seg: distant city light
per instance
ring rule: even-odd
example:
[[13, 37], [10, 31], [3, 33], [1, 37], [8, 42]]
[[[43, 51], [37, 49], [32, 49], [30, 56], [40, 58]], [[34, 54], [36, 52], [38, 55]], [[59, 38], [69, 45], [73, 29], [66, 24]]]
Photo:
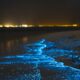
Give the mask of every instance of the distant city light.
[[39, 25], [39, 27], [43, 27], [45, 25]]
[[77, 27], [79, 25], [77, 24], [66, 24], [64, 25], [55, 25], [57, 26], [68, 27]]
[[14, 25], [10, 24], [5, 24], [4, 27], [8, 27], [6, 28], [10, 27], [14, 27]]
[[11, 26], [9, 24], [5, 24], [7, 25], [4, 25], [4, 27], [8, 27], [7, 28]]
[[28, 25], [26, 24], [22, 24], [21, 27], [28, 27]]
[[77, 27], [79, 25], [77, 24], [73, 24], [74, 27]]
[[34, 25], [28, 25], [28, 27], [34, 27]]
[[[57, 27], [55, 26], [60, 27], [78, 27], [80, 25], [76, 24], [59, 24], [61, 25], [57, 24], [53, 25], [48, 25], [40, 24], [36, 26], [41, 27]], [[0, 24], [0, 27], [7, 27], [5, 28], [13, 27], [11, 28], [18, 27], [26, 27], [24, 28], [31, 27], [35, 27], [35, 25], [27, 24], [19, 24], [21, 25], [15, 24]]]
[[0, 27], [3, 27], [3, 25], [0, 25]]

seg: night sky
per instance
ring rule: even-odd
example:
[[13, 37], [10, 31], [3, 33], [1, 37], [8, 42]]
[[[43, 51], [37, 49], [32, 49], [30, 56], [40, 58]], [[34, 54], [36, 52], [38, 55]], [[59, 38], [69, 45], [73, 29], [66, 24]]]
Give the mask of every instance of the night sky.
[[21, 23], [36, 24], [57, 24], [72, 23], [80, 23], [80, 0], [0, 0], [0, 23], [8, 22], [17, 23]]

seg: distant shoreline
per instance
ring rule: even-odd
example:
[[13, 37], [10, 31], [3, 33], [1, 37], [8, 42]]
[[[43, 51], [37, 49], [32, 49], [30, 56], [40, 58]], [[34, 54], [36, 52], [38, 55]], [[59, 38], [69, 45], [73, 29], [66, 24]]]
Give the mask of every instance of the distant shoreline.
[[[78, 30], [79, 32], [80, 28], [80, 27], [35, 27], [23, 28], [17, 27], [19, 28], [0, 28], [0, 42], [4, 40], [12, 39], [19, 38], [27, 36], [29, 37], [32, 36], [30, 37], [35, 36], [39, 36], [45, 34], [51, 33], [65, 32], [66, 35], [66, 32], [71, 31], [77, 31]], [[63, 33], [63, 34], [64, 34], [65, 33]]]
[[4, 28], [0, 28], [0, 38], [2, 36], [6, 37], [4, 36], [15, 35], [13, 36], [18, 35], [18, 36], [25, 35], [34, 35], [48, 33], [58, 32], [67, 31], [71, 31], [80, 30], [80, 27], [29, 27], [25, 28], [24, 26], [24, 28], [20, 27], [14, 28], [8, 28], [2, 27]]
[[24, 32], [22, 33], [27, 32], [42, 32], [40, 31], [45, 32], [54, 32], [59, 31], [57, 32], [63, 31], [76, 30], [80, 30], [80, 27], [26, 27], [28, 28], [23, 27], [9, 28], [2, 27], [4, 28], [0, 28], [0, 32]]

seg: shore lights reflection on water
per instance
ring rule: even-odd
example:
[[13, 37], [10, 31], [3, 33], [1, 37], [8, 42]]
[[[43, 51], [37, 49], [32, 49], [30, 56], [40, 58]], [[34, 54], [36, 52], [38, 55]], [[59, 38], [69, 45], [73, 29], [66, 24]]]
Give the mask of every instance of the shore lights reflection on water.
[[[79, 63], [80, 59], [80, 56], [75, 54], [79, 51], [70, 50], [60, 49], [56, 48], [56, 43], [54, 42], [50, 42], [44, 39], [43, 39], [39, 41], [31, 44], [28, 44], [24, 45], [24, 47], [26, 50], [26, 54], [17, 55], [13, 56], [6, 56], [0, 57], [1, 60], [2, 58], [2, 61], [0, 61], [0, 65], [2, 66], [6, 65], [4, 66], [8, 65], [9, 66], [13, 65], [17, 65], [16, 69], [16, 72], [18, 68], [21, 67], [20, 71], [21, 69], [23, 72], [23, 73], [18, 76], [14, 78], [10, 75], [9, 75], [10, 77], [6, 79], [9, 80], [45, 80], [43, 79], [50, 80], [58, 80], [56, 79], [63, 80], [80, 80], [80, 69], [75, 68], [74, 66], [72, 67], [64, 64], [64, 62], [60, 62], [59, 60], [59, 62], [55, 59], [61, 56], [66, 58], [70, 58], [72, 61], [73, 57], [74, 59], [77, 58], [75, 61], [74, 65], [76, 66], [76, 63]], [[40, 71], [42, 69], [44, 69], [52, 71], [56, 73], [56, 74], [46, 76], [46, 78], [43, 78], [43, 77]], [[31, 69], [31, 71], [30, 71], [26, 68], [29, 68], [27, 67], [26, 66], [25, 71], [24, 70], [23, 67], [19, 66], [18, 65], [22, 64], [20, 65], [25, 65], [29, 66], [28, 65], [32, 66]], [[29, 73], [26, 73], [28, 71], [29, 71]], [[24, 73], [24, 72], [25, 72], [25, 75]]]

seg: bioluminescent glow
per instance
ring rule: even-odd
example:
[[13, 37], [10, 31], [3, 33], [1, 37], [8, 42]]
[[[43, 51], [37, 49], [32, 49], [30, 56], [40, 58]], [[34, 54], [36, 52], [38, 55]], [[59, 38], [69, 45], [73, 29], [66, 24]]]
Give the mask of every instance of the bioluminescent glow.
[[[68, 50], [57, 48], [56, 47], [56, 43], [54, 42], [50, 42], [44, 39], [41, 40], [35, 43], [29, 44], [27, 44], [24, 46], [26, 50], [26, 53], [24, 54], [19, 55], [7, 56], [0, 57], [0, 66], [7, 66], [5, 65], [9, 66], [14, 65], [16, 66], [16, 71], [19, 72], [18, 70], [22, 70], [23, 73], [20, 73], [19, 76], [13, 77], [15, 76], [8, 75], [10, 76], [5, 79], [10, 80], [80, 80], [80, 69], [78, 69], [73, 66], [74, 67], [70, 66], [64, 64], [66, 63], [59, 61], [58, 62], [56, 58], [61, 57], [67, 58], [73, 60], [73, 59], [75, 60], [74, 63], [75, 66], [79, 64], [80, 58], [80, 56], [75, 53], [78, 53], [79, 51], [72, 50]], [[44, 78], [41, 72], [42, 70], [43, 68], [46, 72], [46, 70], [51, 71], [54, 73], [55, 73], [57, 74], [52, 74], [47, 76]], [[22, 67], [21, 67], [22, 65], [26, 65]], [[25, 70], [24, 72], [24, 68], [26, 66]], [[21, 65], [21, 66], [18, 65], [22, 64]], [[26, 67], [29, 66], [31, 67]], [[28, 68], [30, 69], [27, 69]], [[29, 71], [30, 70], [32, 71]]]

